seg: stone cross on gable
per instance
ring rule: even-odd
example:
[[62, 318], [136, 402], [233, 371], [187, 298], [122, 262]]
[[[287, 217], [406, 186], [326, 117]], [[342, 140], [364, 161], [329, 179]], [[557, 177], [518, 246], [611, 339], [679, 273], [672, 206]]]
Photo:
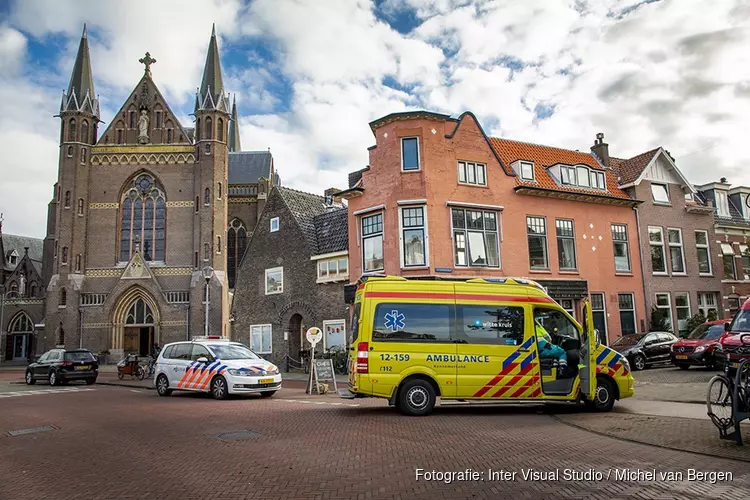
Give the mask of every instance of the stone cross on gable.
[[149, 75], [151, 74], [150, 69], [150, 65], [157, 62], [156, 60], [151, 57], [149, 52], [146, 52], [145, 56], [143, 58], [139, 59], [139, 62], [145, 65], [145, 73]]

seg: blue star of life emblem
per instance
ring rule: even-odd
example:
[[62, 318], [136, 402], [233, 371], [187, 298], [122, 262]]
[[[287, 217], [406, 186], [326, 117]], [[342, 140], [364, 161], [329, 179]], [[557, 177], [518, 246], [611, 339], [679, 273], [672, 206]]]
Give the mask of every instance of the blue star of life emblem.
[[385, 315], [385, 328], [389, 328], [393, 332], [404, 329], [405, 327], [405, 316], [403, 313], [399, 313], [396, 309]]

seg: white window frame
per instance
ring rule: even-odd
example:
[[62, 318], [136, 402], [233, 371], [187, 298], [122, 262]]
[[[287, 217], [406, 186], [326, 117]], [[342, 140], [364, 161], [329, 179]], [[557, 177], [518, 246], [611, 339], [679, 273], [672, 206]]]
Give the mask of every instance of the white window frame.
[[[567, 219], [561, 218], [559, 219], [555, 219], [555, 233], [558, 252], [558, 266], [561, 271], [578, 271], [578, 255], [575, 234], [575, 223], [573, 219]], [[571, 240], [573, 243], [573, 267], [562, 267], [562, 263], [560, 261], [561, 240]], [[560, 228], [557, 223], [570, 223], [570, 228], [572, 232], [572, 236], [560, 235]], [[571, 315], [575, 317], [573, 313]]]
[[[649, 253], [653, 275], [668, 275], [668, 264], [667, 260], [666, 247], [664, 241], [664, 232], [662, 227], [656, 226], [648, 226], [647, 230], [649, 246], [649, 252], [653, 246], [660, 247], [662, 253], [664, 265], [664, 271], [655, 271], [653, 268], [653, 259], [650, 252]], [[658, 229], [660, 234], [661, 242], [652, 242], [650, 237], [652, 229]]]
[[715, 193], [717, 214], [721, 217], [730, 217], [729, 204], [728, 194], [723, 191], [716, 190]]
[[[349, 260], [347, 255], [344, 255], [336, 257], [316, 260], [317, 283], [322, 283], [346, 280], [349, 278]], [[346, 273], [341, 274], [339, 264], [341, 260], [347, 260], [347, 269]], [[327, 268], [325, 277], [321, 274], [321, 264], [325, 264]], [[331, 270], [330, 264], [335, 263], [336, 272], [331, 275], [330, 268]]]
[[[385, 241], [384, 237], [385, 221], [385, 211], [374, 211], [362, 214], [359, 218], [358, 226], [359, 230], [360, 255], [362, 259], [362, 274], [373, 273], [383, 271], [385, 266]], [[383, 256], [383, 265], [379, 268], [366, 270], [365, 242], [366, 239], [376, 238], [380, 236]], [[364, 236], [364, 220], [368, 218], [377, 216], [381, 215], [381, 230]]]
[[606, 190], [606, 177], [604, 173], [596, 170], [591, 169], [590, 172], [590, 177], [596, 178], [596, 182], [592, 182], [592, 188], [603, 190]]
[[[698, 292], [698, 305], [697, 312], [701, 314], [707, 318], [709, 310], [712, 309], [716, 310], [718, 317], [719, 315], [719, 308], [717, 304], [717, 294], [713, 292]], [[709, 304], [708, 298], [711, 298], [713, 300], [713, 304]]]
[[[738, 279], [737, 267], [736, 260], [736, 256], [733, 245], [730, 243], [721, 243], [722, 257], [722, 261], [723, 281], [734, 281]], [[733, 273], [732, 272], [732, 277], [726, 277], [726, 269], [725, 262], [728, 256], [731, 260]], [[732, 253], [726, 253], [727, 247]]]
[[[530, 270], [550, 270], [549, 241], [549, 230], [546, 216], [528, 215], [526, 217], [527, 243], [527, 253], [529, 258], [528, 262]], [[545, 266], [540, 267], [531, 265], [531, 261], [529, 237], [542, 237], [544, 240]], [[529, 232], [529, 219], [538, 219], [542, 220], [544, 227], [544, 231], [543, 235]]]
[[[399, 241], [400, 265], [402, 269], [424, 268], [429, 267], [429, 251], [427, 211], [426, 205], [406, 205], [398, 207], [399, 229]], [[404, 233], [409, 230], [422, 230], [423, 234], [423, 246], [424, 262], [420, 264], [416, 264], [406, 265], [406, 254], [404, 246]], [[403, 225], [403, 212], [410, 209], [421, 209], [423, 222], [422, 226], [417, 226], [405, 228]]]
[[[577, 186], [577, 171], [575, 167], [567, 166], [560, 166], [561, 172], [560, 176], [561, 178], [561, 183], [564, 185], [570, 185]], [[567, 181], [565, 180], [567, 175]]]
[[[578, 185], [577, 183], [578, 187], [587, 188], [591, 188], [590, 170], [587, 166], [580, 166], [576, 166], [576, 170]], [[584, 185], [581, 183], [582, 176], [578, 172], [582, 170], [586, 171], [585, 177], [588, 184]]]
[[[618, 313], [618, 319], [620, 323], [620, 329], [622, 332], [622, 312], [631, 313], [633, 317], [633, 322], [635, 329], [634, 333], [638, 333], [638, 328], [636, 312], [635, 307], [635, 294], [631, 292], [620, 292], [617, 297], [618, 297], [617, 307]], [[630, 296], [632, 305], [632, 308], [624, 309], [620, 308], [620, 296]]]
[[[533, 162], [520, 161], [519, 171], [523, 180], [536, 181], [535, 177], [534, 166]], [[531, 175], [530, 177], [525, 176], [524, 173], [524, 167], [528, 167], [530, 169]]]
[[326, 331], [327, 326], [331, 325], [335, 325], [342, 324], [344, 329], [345, 346], [349, 346], [348, 333], [346, 327], [346, 319], [337, 319], [335, 320], [324, 320], [322, 329], [323, 333], [323, 349], [326, 350], [328, 349]]
[[[479, 206], [472, 206], [468, 205], [450, 205], [448, 215], [450, 221], [451, 233], [451, 244], [452, 260], [454, 267], [462, 269], [502, 269], [502, 226], [501, 211], [496, 209], [488, 208], [483, 208]], [[481, 230], [470, 229], [466, 227], [460, 228], [456, 228], [453, 223], [453, 210], [463, 210], [464, 214], [464, 226], [466, 226], [466, 211], [477, 211], [482, 212], [483, 219], [485, 212], [490, 212], [495, 214], [495, 220], [497, 229], [493, 233], [497, 235], [498, 255], [498, 266], [475, 266], [471, 265], [470, 260], [471, 255], [469, 241], [469, 232], [479, 232]], [[463, 232], [464, 238], [464, 245], [465, 259], [466, 263], [462, 265], [457, 263], [456, 258], [456, 232]], [[484, 235], [493, 231], [484, 229], [480, 232]], [[487, 249], [486, 238], [485, 240], [485, 253]]]
[[[669, 189], [667, 184], [659, 183], [655, 183], [651, 182], [651, 189], [652, 199], [654, 203], [661, 204], [671, 204], [671, 200], [669, 194]], [[655, 188], [663, 189], [663, 193], [667, 199], [665, 200], [657, 199], [656, 192]]]
[[[619, 223], [611, 223], [611, 232], [613, 243], [613, 258], [615, 269], [615, 273], [632, 273], [632, 265], [630, 251], [628, 228], [627, 224]], [[617, 265], [615, 249], [617, 244], [624, 244], [626, 249], [627, 269], [623, 270], [617, 269]], [[615, 239], [615, 228], [624, 228], [625, 239]]]
[[[682, 309], [687, 309], [688, 314], [686, 319], [683, 321], [688, 322], [692, 316], [692, 313], [690, 300], [690, 296], [689, 292], [675, 292], [674, 295], [675, 319], [676, 329], [676, 333], [683, 331], [680, 327], [679, 311]], [[686, 306], [677, 306], [677, 298], [685, 296], [687, 304]]]
[[[271, 324], [256, 324], [250, 326], [249, 341], [249, 346], [252, 350], [253, 342], [254, 329], [260, 328], [261, 330], [260, 334], [261, 342], [261, 350], [257, 351], [253, 351], [259, 354], [271, 354], [273, 351], [272, 345], [273, 343], [273, 329]], [[270, 331], [269, 340], [270, 338], [270, 344], [267, 349], [262, 345], [263, 333], [263, 328], [268, 328]]]
[[[667, 244], [670, 250], [669, 256], [670, 258], [670, 264], [669, 269], [671, 274], [679, 276], [683, 275], [687, 275], [686, 261], [684, 248], [682, 230], [679, 228], [671, 228], [667, 227]], [[674, 271], [673, 264], [672, 252], [672, 248], [679, 248], [682, 267], [682, 271]], [[677, 231], [680, 240], [679, 243], [672, 243], [669, 239], [669, 231]]]
[[[487, 186], [487, 171], [486, 164], [482, 163], [466, 161], [457, 161], [457, 167], [458, 183], [462, 185], [475, 186]], [[478, 174], [481, 170], [483, 182], [479, 182]], [[472, 177], [468, 174], [472, 172]], [[462, 172], [463, 174], [463, 181], [462, 178]]]
[[280, 222], [279, 217], [275, 217], [270, 219], [270, 229], [269, 227], [270, 232], [275, 232], [279, 231]]
[[[401, 168], [401, 172], [416, 172], [421, 170], [420, 140], [419, 136], [410, 136], [406, 137], [401, 137], [399, 142], [400, 146]], [[404, 167], [404, 141], [410, 139], [416, 139], [417, 167], [416, 169], [410, 169], [406, 170]]]
[[[265, 295], [273, 295], [280, 294], [284, 293], [284, 276], [283, 267], [277, 267], [273, 268], [265, 269], [264, 276], [265, 278], [264, 283], [265, 291]], [[269, 274], [279, 272], [280, 272], [281, 276], [280, 282], [281, 284], [280, 290], [274, 291], [269, 292], [268, 284], [268, 280]]]
[[[668, 323], [671, 327], [673, 332], [675, 331], [673, 314], [672, 311], [671, 292], [655, 292], [655, 298], [654, 307], [659, 310], [667, 310], [669, 314], [668, 315]], [[659, 305], [659, 296], [666, 296], [667, 302], [667, 306]]]
[[[606, 300], [606, 294], [603, 292], [590, 292], [590, 299], [592, 315], [596, 312], [602, 312], [604, 315], [604, 325], [605, 331], [599, 333], [603, 333], [606, 344], [608, 344], [608, 318]], [[602, 309], [594, 309], [593, 304], [593, 295], [598, 295], [602, 297]]]
[[[704, 276], [713, 276], [713, 271], [711, 259], [709, 236], [708, 231], [704, 230], [695, 230], [696, 248], [696, 259], [697, 257], [699, 275]], [[708, 273], [700, 272], [700, 254], [701, 250], [705, 250], [709, 269]], [[703, 233], [705, 236], [705, 244], [699, 244], [697, 236], [698, 233]]]
[[735, 262], [735, 268], [738, 275], [737, 278], [740, 279], [740, 278], [744, 281], [750, 281], [750, 265], [746, 266], [743, 259], [750, 258], [750, 249], [747, 245], [743, 244], [739, 244], [739, 250], [738, 257], [740, 261], [740, 267], [742, 267], [742, 275], [740, 276]]

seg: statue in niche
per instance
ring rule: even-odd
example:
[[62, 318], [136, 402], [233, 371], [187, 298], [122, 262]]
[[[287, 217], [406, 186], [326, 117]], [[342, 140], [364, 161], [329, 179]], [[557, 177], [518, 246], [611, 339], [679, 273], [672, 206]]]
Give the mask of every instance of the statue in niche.
[[147, 110], [143, 109], [145, 110], [141, 110], [141, 115], [140, 115], [138, 124], [139, 126], [139, 133], [138, 140], [140, 144], [147, 144], [149, 140], [148, 133], [149, 119]]

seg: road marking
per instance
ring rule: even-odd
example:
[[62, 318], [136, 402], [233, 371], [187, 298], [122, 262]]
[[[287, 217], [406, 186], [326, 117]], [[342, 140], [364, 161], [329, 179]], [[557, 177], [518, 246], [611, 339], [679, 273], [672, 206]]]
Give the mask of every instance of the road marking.
[[361, 406], [360, 404], [346, 403], [337, 402], [317, 401], [306, 400], [286, 399], [275, 399], [272, 401], [282, 401], [299, 403], [306, 404], [328, 405], [335, 406], [342, 406], [357, 407]]
[[131, 392], [138, 393], [142, 393], [147, 391], [141, 390], [130, 389]]
[[18, 391], [8, 392], [4, 393], [0, 393], [0, 398], [20, 397], [21, 396], [42, 395], [63, 393], [78, 392], [87, 392], [94, 391], [97, 389], [85, 388], [63, 388], [61, 389], [42, 389], [38, 390]]

